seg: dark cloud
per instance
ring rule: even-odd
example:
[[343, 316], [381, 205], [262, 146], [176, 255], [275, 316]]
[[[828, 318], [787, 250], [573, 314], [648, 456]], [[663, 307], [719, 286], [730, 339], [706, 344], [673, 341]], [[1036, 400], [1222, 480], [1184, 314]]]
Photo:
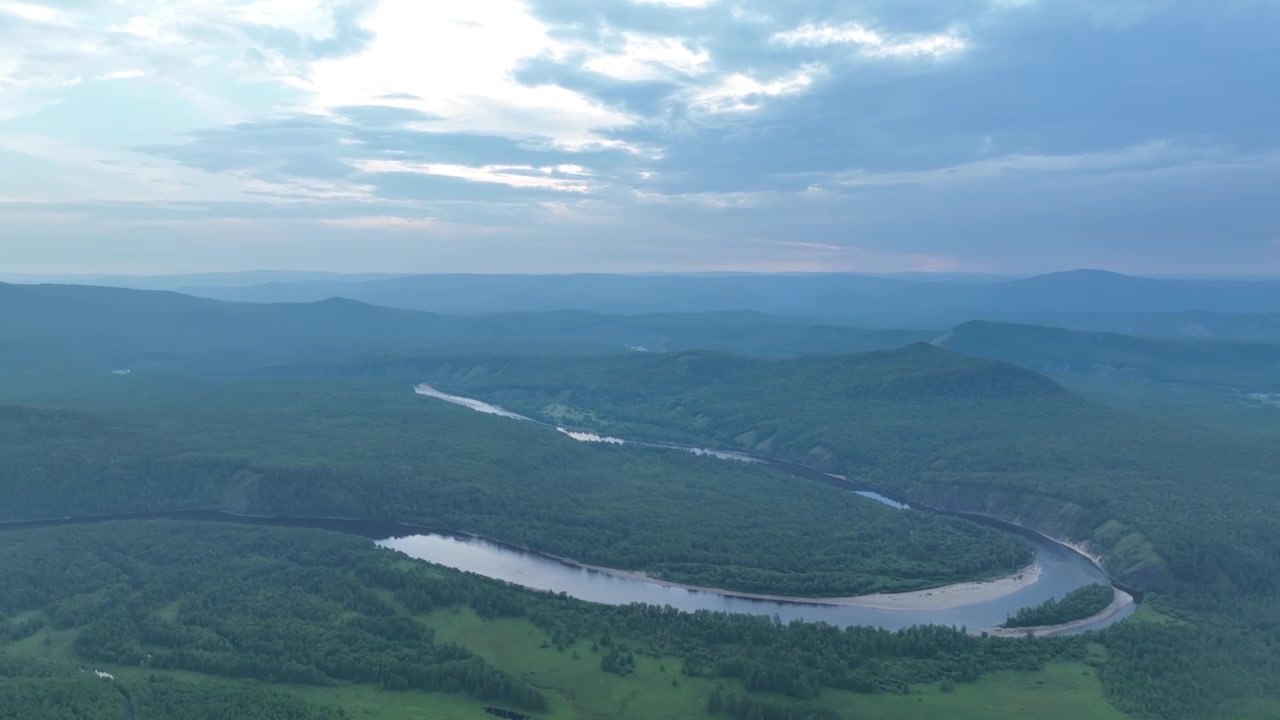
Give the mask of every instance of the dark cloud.
[[[853, 169], [872, 171], [917, 170], [950, 166], [1000, 154], [1071, 154], [1114, 150], [1156, 139], [1177, 139], [1254, 151], [1280, 146], [1280, 126], [1268, 120], [1280, 113], [1280, 93], [1267, 92], [1280, 61], [1280, 45], [1272, 39], [1280, 21], [1280, 6], [1248, 3], [1229, 13], [1209, 9], [1155, 12], [1124, 28], [1099, 26], [1095, 15], [1069, 3], [1046, 4], [1042, 7], [1017, 9], [986, 17], [968, 52], [940, 61], [905, 61], [859, 58], [856, 49], [845, 46], [815, 50], [810, 55], [831, 65], [808, 92], [771, 99], [761, 110], [725, 121], [682, 125], [680, 133], [668, 133], [671, 127], [647, 125], [616, 133], [625, 140], [665, 146], [665, 157], [655, 165], [668, 191], [787, 189], [805, 186], [817, 174]], [[919, 2], [898, 9], [897, 16], [923, 18], [939, 4]], [[745, 57], [760, 40], [753, 37], [741, 45]]]
[[[251, 219], [264, 221], [430, 215], [448, 221], [522, 228], [518, 243], [573, 246], [545, 269], [582, 270], [577, 248], [590, 247], [594, 257], [650, 262], [668, 252], [702, 260], [775, 257], [791, 249], [819, 262], [829, 247], [985, 270], [1030, 271], [1085, 265], [1130, 269], [1280, 268], [1280, 94], [1272, 89], [1280, 62], [1280, 5], [1264, 0], [1192, 3], [1173, 0], [1047, 0], [1019, 3], [990, 0], [725, 0], [702, 9], [591, 0], [532, 0], [534, 11], [554, 36], [576, 47], [565, 55], [528, 58], [513, 74], [523, 86], [564, 86], [635, 120], [631, 126], [598, 134], [640, 149], [565, 150], [535, 133], [484, 134], [459, 131], [444, 118], [396, 106], [417, 100], [409, 94], [383, 95], [387, 104], [337, 108], [328, 116], [297, 114], [202, 130], [177, 143], [144, 147], [141, 151], [209, 172], [233, 172], [269, 183], [261, 203], [162, 203], [5, 206], [10, 211], [75, 213], [115, 220]], [[709, 55], [706, 73], [627, 82], [586, 69], [594, 49], [622, 53], [627, 32], [677, 38]], [[873, 57], [855, 45], [791, 46], [771, 40], [775, 34], [807, 24], [860, 23], [897, 43], [921, 34], [952, 32], [969, 45], [947, 57]], [[356, 51], [372, 40], [357, 20], [367, 3], [340, 4], [334, 38], [318, 43], [289, 30], [252, 30], [262, 51], [301, 60]], [[710, 112], [692, 99], [737, 72], [765, 83], [804, 71], [812, 80], [802, 91], [757, 98], [748, 112]], [[587, 194], [414, 172], [425, 164], [516, 167], [503, 174], [588, 183]], [[516, 104], [476, 96], [467, 105], [495, 127], [545, 127]], [[320, 199], [328, 187], [370, 193], [368, 200]], [[592, 175], [585, 179], [540, 168], [579, 165]]]

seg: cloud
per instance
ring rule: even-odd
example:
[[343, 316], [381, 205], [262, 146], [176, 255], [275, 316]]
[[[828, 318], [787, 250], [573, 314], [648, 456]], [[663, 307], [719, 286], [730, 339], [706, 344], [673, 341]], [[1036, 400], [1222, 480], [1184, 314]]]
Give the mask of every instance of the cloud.
[[714, 85], [697, 90], [691, 95], [691, 108], [713, 112], [745, 112], [761, 108], [772, 98], [801, 93], [813, 83], [816, 68], [804, 68], [784, 76], [766, 80], [757, 79], [743, 73], [734, 73], [723, 78]]
[[878, 58], [906, 58], [926, 56], [937, 58], [961, 52], [968, 47], [968, 43], [957, 33], [947, 33], [891, 38], [856, 23], [839, 25], [805, 25], [795, 29], [773, 34], [772, 41], [790, 46], [810, 46], [853, 45], [859, 47], [865, 55]]
[[461, 179], [469, 182], [501, 184], [514, 188], [544, 189], [574, 193], [584, 193], [590, 191], [590, 185], [574, 178], [584, 174], [580, 167], [563, 165], [537, 168], [527, 165], [499, 165], [479, 166], [415, 163], [391, 160], [370, 160], [361, 162], [357, 166], [360, 171], [367, 173], [413, 173]]
[[634, 33], [623, 33], [623, 46], [619, 52], [601, 53], [587, 59], [583, 65], [586, 70], [624, 81], [660, 80], [676, 75], [695, 76], [707, 72], [710, 58], [706, 50], [694, 50], [679, 39], [647, 36]]
[[[1127, 267], [1145, 262], [1279, 265], [1273, 188], [1280, 184], [1280, 106], [1268, 63], [1280, 8], [1264, 0], [1201, 4], [1153, 0], [862, 0], [858, 2], [734, 0], [487, 0], [468, 4], [405, 0], [0, 0], [0, 243], [33, 266], [83, 256], [126, 262], [291, 265], [291, 256], [346, 269], [356, 253], [373, 268], [494, 269], [650, 269], [654, 268], [1049, 269], [1055, 264]], [[207, 227], [236, 228], [230, 241]], [[166, 226], [184, 241], [164, 243]]]
[[[438, 116], [439, 129], [538, 137], [560, 146], [584, 146], [598, 139], [599, 130], [627, 125], [633, 120], [579, 93], [554, 85], [526, 86], [511, 77], [522, 60], [544, 54], [564, 53], [566, 48], [548, 35], [546, 27], [516, 0], [495, 0], [483, 3], [423, 3], [412, 0], [383, 0], [369, 16], [366, 26], [379, 40], [361, 52], [340, 58], [318, 60], [291, 81], [310, 94], [309, 109], [322, 114], [344, 106], [383, 104]], [[405, 98], [387, 102], [390, 96]]]
[[712, 5], [718, 0], [633, 0], [631, 1], [641, 5], [656, 5], [674, 8], [704, 8]]

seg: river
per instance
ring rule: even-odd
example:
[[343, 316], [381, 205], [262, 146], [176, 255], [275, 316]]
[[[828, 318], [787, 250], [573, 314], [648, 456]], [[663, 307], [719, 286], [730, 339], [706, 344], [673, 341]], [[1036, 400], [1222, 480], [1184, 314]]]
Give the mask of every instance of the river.
[[[833, 599], [769, 598], [706, 588], [694, 588], [647, 578], [641, 575], [591, 567], [477, 538], [430, 533], [384, 539], [378, 543], [416, 558], [538, 590], [565, 593], [581, 600], [609, 604], [641, 603], [670, 606], [685, 611], [707, 610], [777, 616], [783, 621], [800, 620], [829, 623], [837, 626], [868, 625], [894, 630], [924, 623], [963, 627], [975, 632], [995, 628], [1017, 610], [1059, 597], [1093, 583], [1111, 584], [1105, 572], [1082, 553], [1030, 531], [987, 519], [965, 516], [1018, 534], [1034, 547], [1035, 564], [1013, 576], [985, 583], [964, 583], [923, 592]], [[554, 429], [578, 441], [660, 446], [737, 461], [767, 463], [792, 474], [829, 483], [903, 511], [917, 511], [910, 505], [857, 486], [846, 478], [799, 465], [736, 453], [670, 444], [645, 443], [558, 428]], [[1130, 616], [1136, 607], [1131, 595], [1116, 587], [1116, 602], [1103, 614], [1068, 627], [1040, 629], [1040, 635], [1078, 633], [1100, 628]], [[451, 395], [424, 384], [414, 388], [418, 394], [513, 420], [547, 424], [478, 400]]]
[[[0, 529], [80, 524], [116, 520], [194, 520], [311, 528], [356, 534], [417, 559], [533, 589], [566, 594], [585, 601], [614, 605], [643, 603], [691, 611], [705, 610], [775, 616], [785, 622], [796, 620], [828, 623], [837, 626], [874, 626], [892, 630], [924, 624], [964, 627], [973, 633], [994, 629], [1020, 608], [1033, 606], [1093, 583], [1112, 584], [1105, 572], [1082, 552], [1028, 530], [980, 516], [953, 514], [1018, 534], [1034, 548], [1034, 564], [1012, 576], [987, 582], [964, 583], [913, 593], [825, 599], [764, 597], [708, 588], [694, 588], [621, 571], [592, 567], [476, 536], [444, 532], [418, 526], [353, 519], [256, 517], [208, 510], [189, 510], [37, 520], [0, 523]], [[859, 487], [849, 479], [804, 466], [743, 454], [668, 444], [643, 443], [554, 428], [578, 441], [666, 447], [734, 461], [767, 463], [799, 477], [822, 481], [906, 512], [929, 511]], [[1115, 585], [1113, 606], [1093, 618], [1064, 626], [1035, 629], [1038, 636], [1080, 633], [1101, 628], [1130, 616], [1137, 607], [1133, 596]], [[423, 385], [416, 389], [419, 394], [514, 420], [539, 422], [476, 400], [449, 395]]]

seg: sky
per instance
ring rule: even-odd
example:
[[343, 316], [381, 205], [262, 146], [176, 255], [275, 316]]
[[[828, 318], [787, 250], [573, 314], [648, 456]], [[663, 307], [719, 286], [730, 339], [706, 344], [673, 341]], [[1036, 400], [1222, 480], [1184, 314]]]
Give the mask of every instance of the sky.
[[1126, 272], [1280, 274], [1280, 0], [229, 0], [0, 0], [0, 272], [168, 273], [264, 268], [360, 272], [897, 271], [1027, 273], [1089, 267]]

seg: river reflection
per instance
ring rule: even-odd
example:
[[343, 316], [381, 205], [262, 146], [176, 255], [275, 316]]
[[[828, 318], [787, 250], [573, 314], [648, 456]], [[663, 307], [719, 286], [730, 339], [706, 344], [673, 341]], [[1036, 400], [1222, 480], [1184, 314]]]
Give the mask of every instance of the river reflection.
[[[965, 627], [974, 632], [999, 626], [1018, 610], [1058, 598], [1089, 584], [1111, 584], [1105, 572], [1079, 553], [1036, 534], [998, 525], [1002, 530], [1019, 532], [1033, 547], [1038, 573], [1033, 581], [1002, 594], [978, 591], [959, 593], [965, 597], [949, 603], [932, 598], [922, 604], [930, 607], [883, 607], [898, 603], [836, 604], [743, 597], [713, 590], [692, 589], [638, 576], [598, 570], [476, 538], [429, 534], [412, 534], [381, 540], [378, 544], [423, 560], [537, 590], [566, 594], [585, 601], [616, 605], [639, 603], [671, 607], [685, 611], [705, 610], [775, 616], [786, 622], [797, 620], [828, 623], [837, 626], [874, 626], [892, 630], [925, 624]], [[743, 454], [674, 444], [642, 442], [549, 426], [578, 441], [670, 448], [723, 459], [767, 464], [800, 477], [822, 481], [849, 489], [850, 479], [801, 465]], [[452, 395], [425, 384], [416, 386], [415, 393], [462, 406], [480, 412], [538, 424], [546, 424], [476, 399]], [[1130, 616], [1137, 607], [1131, 601], [1117, 611], [1090, 623], [1078, 624], [1060, 634], [1075, 634], [1104, 627]], [[898, 509], [911, 511], [913, 506], [865, 489], [855, 489], [855, 494]]]
[[[848, 605], [822, 605], [738, 597], [713, 591], [694, 590], [642, 578], [617, 575], [580, 566], [479, 539], [431, 534], [421, 534], [380, 540], [378, 545], [400, 551], [414, 558], [538, 590], [565, 594], [586, 601], [614, 605], [638, 603], [672, 607], [684, 611], [707, 610], [781, 617], [784, 622], [795, 620], [823, 622], [842, 627], [855, 625], [880, 627], [895, 630], [915, 625], [930, 624], [966, 627], [974, 631], [995, 627], [1016, 610], [1057, 597], [1088, 584], [1109, 582], [1104, 573], [1079, 555], [1051, 543], [1035, 543], [1035, 554], [1041, 570], [1038, 580], [1005, 596], [947, 609], [889, 609]], [[1133, 605], [1098, 625], [1118, 621], [1132, 612]]]

